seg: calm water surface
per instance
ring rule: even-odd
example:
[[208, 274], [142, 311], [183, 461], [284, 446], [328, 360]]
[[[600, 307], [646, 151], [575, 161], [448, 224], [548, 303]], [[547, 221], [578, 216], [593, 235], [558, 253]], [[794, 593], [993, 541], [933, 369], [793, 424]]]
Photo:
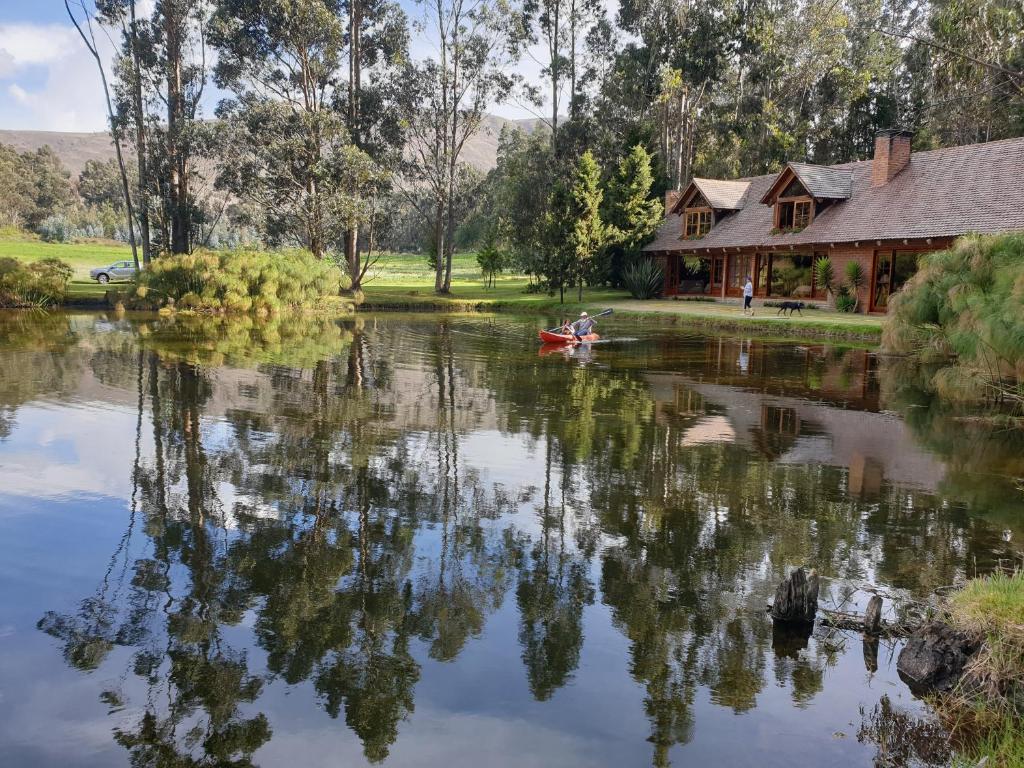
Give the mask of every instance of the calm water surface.
[[803, 564], [824, 574], [828, 599], [849, 607], [864, 602], [864, 584], [918, 597], [1020, 556], [1024, 440], [951, 417], [916, 393], [913, 372], [860, 349], [704, 336], [612, 323], [604, 331], [620, 340], [567, 351], [537, 349], [534, 320], [374, 316], [343, 322], [281, 320], [265, 324], [21, 314], [0, 316], [0, 765], [7, 766], [611, 766], [941, 766], [948, 758], [937, 729], [895, 674], [896, 645], [864, 646], [859, 635], [817, 629], [811, 638], [774, 633], [763, 608], [787, 569]]

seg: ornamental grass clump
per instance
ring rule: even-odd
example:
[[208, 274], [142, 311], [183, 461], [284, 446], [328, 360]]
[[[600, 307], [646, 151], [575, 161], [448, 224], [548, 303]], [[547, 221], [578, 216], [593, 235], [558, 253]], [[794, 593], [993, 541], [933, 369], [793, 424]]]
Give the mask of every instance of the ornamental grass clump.
[[57, 258], [48, 258], [29, 263], [6, 257], [0, 259], [0, 308], [43, 308], [62, 303], [66, 295], [68, 282], [73, 274], [72, 268]]
[[968, 236], [958, 239], [950, 249], [922, 257], [918, 271], [891, 300], [883, 341], [886, 351], [913, 355], [924, 361], [940, 363], [929, 384], [938, 394], [956, 400], [1010, 401], [1024, 407], [1024, 234], [999, 236]]
[[625, 269], [623, 273], [623, 284], [634, 298], [641, 299], [650, 299], [659, 295], [662, 291], [664, 278], [661, 266], [654, 259], [639, 259]]
[[326, 299], [338, 297], [342, 276], [337, 266], [328, 260], [319, 260], [304, 251], [273, 252], [250, 250], [203, 252], [157, 259], [140, 277], [136, 296], [138, 304], [154, 307], [173, 304], [177, 309], [214, 312], [274, 314], [286, 309], [308, 309], [322, 307]]

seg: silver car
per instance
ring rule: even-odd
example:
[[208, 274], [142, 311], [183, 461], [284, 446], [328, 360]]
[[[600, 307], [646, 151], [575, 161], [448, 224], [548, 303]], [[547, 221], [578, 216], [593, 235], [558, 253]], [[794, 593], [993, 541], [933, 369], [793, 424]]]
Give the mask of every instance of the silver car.
[[105, 267], [96, 268], [89, 271], [90, 277], [100, 283], [105, 284], [114, 280], [134, 280], [136, 273], [136, 269], [132, 261], [119, 261]]

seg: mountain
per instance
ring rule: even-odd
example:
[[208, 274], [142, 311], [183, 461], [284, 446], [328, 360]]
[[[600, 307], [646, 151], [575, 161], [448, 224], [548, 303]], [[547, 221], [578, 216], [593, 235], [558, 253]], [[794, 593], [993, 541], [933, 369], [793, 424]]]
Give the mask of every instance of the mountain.
[[[76, 178], [88, 160], [104, 160], [116, 156], [108, 132], [85, 133], [40, 131], [0, 130], [0, 143], [11, 145], [20, 152], [34, 151], [48, 144]], [[499, 132], [505, 127], [517, 128], [529, 134], [544, 123], [538, 119], [512, 120], [488, 114], [481, 129], [464, 147], [462, 157], [465, 162], [485, 173], [496, 165]]]

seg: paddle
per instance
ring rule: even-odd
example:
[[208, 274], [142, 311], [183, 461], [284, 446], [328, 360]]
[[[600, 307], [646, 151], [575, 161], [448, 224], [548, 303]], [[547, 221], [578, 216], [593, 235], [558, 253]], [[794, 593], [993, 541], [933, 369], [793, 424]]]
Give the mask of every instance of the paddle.
[[[613, 309], [609, 308], [595, 315], [591, 315], [591, 319], [607, 316], [613, 314]], [[562, 326], [559, 326], [548, 330], [547, 332], [552, 333], [560, 333]]]

